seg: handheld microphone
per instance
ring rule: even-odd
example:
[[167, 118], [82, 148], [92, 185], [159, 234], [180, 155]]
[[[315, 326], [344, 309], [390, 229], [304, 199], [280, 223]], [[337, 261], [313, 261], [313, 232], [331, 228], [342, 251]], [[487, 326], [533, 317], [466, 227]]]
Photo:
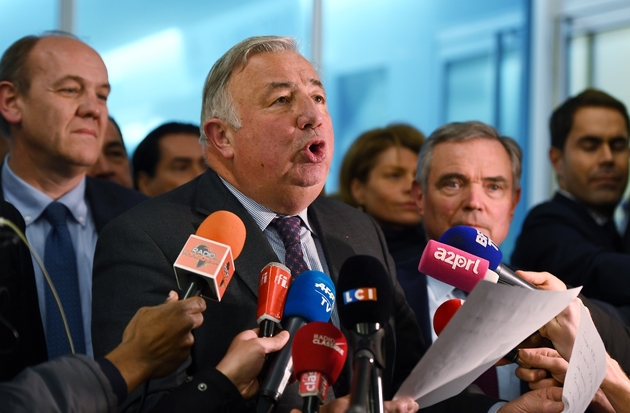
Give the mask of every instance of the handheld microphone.
[[498, 283], [530, 289], [537, 289], [537, 287], [522, 278], [516, 274], [508, 267], [501, 262], [502, 258], [502, 253], [496, 244], [486, 235], [477, 229], [467, 226], [460, 225], [450, 228], [440, 237], [439, 241], [452, 246], [489, 261], [489, 268], [496, 272], [499, 277]]
[[257, 322], [260, 326], [259, 337], [272, 337], [274, 332], [275, 326], [282, 318], [284, 306], [291, 281], [291, 273], [289, 269], [282, 264], [275, 262], [271, 262], [264, 267], [259, 276], [257, 316]]
[[295, 375], [300, 384], [300, 394], [304, 401], [302, 413], [318, 413], [320, 404], [325, 401], [329, 387], [335, 383], [344, 366], [347, 356], [348, 349], [346, 340], [342, 332], [336, 327], [330, 323], [320, 322], [311, 322], [299, 329], [296, 334], [292, 346], [292, 353]]
[[201, 224], [194, 235], [190, 236], [173, 265], [179, 289], [185, 291], [184, 299], [194, 296], [199, 296], [216, 301], [220, 301], [234, 272], [234, 260], [242, 251], [245, 241], [246, 234], [245, 227], [241, 219], [233, 213], [228, 211], [216, 211], [208, 216]]
[[390, 317], [393, 305], [393, 295], [390, 277], [380, 261], [374, 257], [357, 255], [347, 259], [341, 267], [337, 284], [340, 322], [350, 333], [350, 340], [353, 350], [353, 375], [351, 387], [351, 395], [349, 412], [365, 412], [378, 413], [383, 412], [382, 372], [385, 367], [383, 348], [385, 333], [383, 326]]
[[433, 322], [433, 326], [435, 333], [439, 336], [448, 323], [458, 310], [464, 304], [465, 300], [454, 298], [455, 299], [450, 299], [442, 303], [437, 309], [434, 315]]
[[312, 270], [303, 273], [296, 277], [289, 289], [287, 296], [282, 323], [283, 328], [290, 333], [289, 341], [282, 349], [269, 357], [269, 367], [261, 386], [257, 406], [257, 413], [271, 413], [276, 406], [293, 372], [293, 364], [291, 354], [292, 343], [297, 331], [309, 322], [316, 321], [326, 322], [330, 319], [335, 301], [335, 287], [330, 277], [322, 272]]
[[489, 263], [488, 261], [446, 244], [432, 240], [429, 240], [420, 260], [418, 270], [421, 272], [464, 291], [469, 292], [483, 279], [496, 283], [498, 280], [498, 275], [489, 269]]

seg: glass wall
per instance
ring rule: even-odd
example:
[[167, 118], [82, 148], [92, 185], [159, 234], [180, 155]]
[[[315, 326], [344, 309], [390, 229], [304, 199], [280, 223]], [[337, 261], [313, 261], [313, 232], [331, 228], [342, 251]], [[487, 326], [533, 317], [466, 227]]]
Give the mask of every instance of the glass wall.
[[0, 51], [4, 51], [16, 40], [26, 35], [37, 34], [47, 30], [58, 29], [59, 16], [59, 5], [58, 1], [44, 0], [28, 0], [24, 1], [4, 0], [0, 0]]
[[[630, 109], [630, 84], [627, 80], [630, 69], [630, 7], [617, 11], [613, 14], [608, 13], [593, 21], [588, 20], [584, 21], [569, 19], [566, 24], [567, 61], [565, 78], [567, 83], [566, 88], [568, 96], [574, 96], [589, 87], [597, 88], [606, 92], [623, 102]], [[616, 218], [620, 227], [625, 228], [629, 218], [627, 211], [619, 207], [616, 212]], [[630, 198], [630, 188], [626, 188], [623, 204], [627, 205]]]
[[[289, 35], [297, 38], [305, 55], [311, 57], [313, 11], [315, 1], [322, 1], [321, 69], [335, 130], [336, 146], [331, 172], [326, 188], [328, 193], [336, 192], [339, 167], [346, 150], [357, 136], [366, 130], [396, 122], [410, 123], [428, 135], [446, 121], [478, 119], [493, 124], [504, 134], [515, 137], [527, 152], [527, 144], [523, 130], [526, 115], [522, 90], [525, 66], [523, 41], [527, 36], [527, 0], [444, 0], [440, 1], [388, 0], [365, 1], [357, 0], [196, 0], [136, 2], [113, 0], [106, 2], [75, 0], [74, 26], [77, 35], [100, 52], [108, 68], [112, 90], [109, 103], [110, 113], [120, 124], [130, 153], [150, 129], [164, 122], [175, 120], [198, 123], [203, 83], [212, 63], [231, 46], [248, 36], [268, 34]], [[30, 0], [16, 1], [0, 0], [0, 15], [6, 26], [1, 30], [4, 47], [23, 34], [56, 28], [58, 23], [56, 1]], [[517, 211], [512, 233], [518, 232], [523, 215]], [[528, 204], [524, 192], [522, 205]]]
[[309, 57], [312, 13], [312, 1], [278, 0], [258, 1], [254, 0], [224, 1], [218, 0], [206, 1], [188, 0], [175, 2], [160, 0], [149, 3], [118, 0], [96, 2], [78, 0], [76, 20], [77, 34], [95, 48], [102, 56], [108, 68], [112, 91], [109, 102], [110, 113], [121, 126], [127, 146], [132, 149], [156, 126], [169, 121], [181, 121], [199, 124], [203, 84], [211, 66], [222, 54], [239, 41], [249, 36], [272, 34], [293, 36], [297, 38], [305, 55]]

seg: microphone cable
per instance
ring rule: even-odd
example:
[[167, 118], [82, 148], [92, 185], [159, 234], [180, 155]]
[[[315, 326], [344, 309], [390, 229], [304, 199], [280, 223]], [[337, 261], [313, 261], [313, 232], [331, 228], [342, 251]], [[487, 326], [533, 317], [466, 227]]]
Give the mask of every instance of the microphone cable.
[[[5, 287], [0, 287], [0, 305], [3, 305], [0, 308], [0, 325], [1, 325], [7, 328], [9, 332], [7, 336], [13, 338], [8, 340], [12, 343], [6, 347], [0, 347], [0, 354], [11, 354], [18, 346], [20, 339], [18, 331], [14, 327], [9, 321], [2, 316], [2, 312], [4, 309], [4, 302], [8, 303], [11, 298], [8, 289]], [[1, 297], [6, 294], [7, 296], [6, 301]]]
[[0, 217], [0, 227], [6, 226], [15, 232], [15, 233], [28, 248], [41, 270], [47, 283], [50, 288], [58, 308], [60, 312], [64, 327], [69, 343], [72, 354], [75, 354], [75, 349], [63, 306], [60, 300], [55, 287], [42, 261], [36, 251], [31, 246], [23, 232], [11, 221], [3, 217]]

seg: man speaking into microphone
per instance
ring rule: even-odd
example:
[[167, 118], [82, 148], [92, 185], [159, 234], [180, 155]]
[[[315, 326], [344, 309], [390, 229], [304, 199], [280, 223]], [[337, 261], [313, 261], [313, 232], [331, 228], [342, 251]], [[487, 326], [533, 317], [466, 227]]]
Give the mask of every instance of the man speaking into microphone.
[[[424, 348], [415, 318], [394, 278], [395, 270], [382, 234], [373, 220], [353, 208], [320, 196], [329, 171], [334, 145], [333, 132], [324, 86], [312, 66], [299, 52], [292, 38], [270, 36], [246, 39], [229, 50], [211, 69], [204, 88], [201, 121], [203, 150], [210, 169], [195, 180], [146, 203], [108, 226], [99, 237], [94, 268], [93, 332], [96, 356], [106, 354], [118, 343], [124, 327], [139, 307], [157, 304], [170, 289], [178, 289], [172, 266], [186, 241], [208, 215], [218, 210], [231, 211], [241, 218], [246, 228], [246, 240], [241, 254], [234, 261], [235, 272], [220, 302], [208, 301], [204, 324], [196, 330], [191, 365], [184, 365], [172, 376], [151, 383], [142, 411], [150, 411], [168, 398], [177, 398], [204, 411], [207, 370], [218, 364], [233, 338], [242, 331], [256, 327], [259, 273], [269, 262], [280, 262], [290, 269], [293, 278], [308, 270], [322, 271], [336, 282], [340, 267], [349, 257], [360, 254], [375, 257], [385, 267], [394, 287], [394, 308], [388, 320], [385, 350], [387, 363], [383, 376], [386, 400], [391, 397], [419, 359]], [[291, 384], [285, 391], [275, 411], [282, 412], [303, 405], [296, 386]], [[339, 378], [330, 398], [343, 396], [349, 392], [350, 376]], [[140, 393], [130, 395], [128, 411], [138, 410]], [[331, 321], [338, 325], [336, 310]], [[394, 402], [395, 407], [406, 402]]]

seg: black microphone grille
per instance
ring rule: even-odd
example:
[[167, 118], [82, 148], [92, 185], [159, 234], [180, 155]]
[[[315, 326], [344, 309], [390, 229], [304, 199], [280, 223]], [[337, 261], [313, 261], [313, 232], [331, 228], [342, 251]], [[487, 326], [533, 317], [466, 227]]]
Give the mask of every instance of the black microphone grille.
[[380, 261], [374, 257], [363, 255], [357, 255], [347, 259], [341, 267], [337, 284], [337, 299], [340, 321], [345, 328], [350, 330], [360, 323], [374, 323], [385, 324], [390, 316], [393, 304], [392, 283], [390, 276]]

